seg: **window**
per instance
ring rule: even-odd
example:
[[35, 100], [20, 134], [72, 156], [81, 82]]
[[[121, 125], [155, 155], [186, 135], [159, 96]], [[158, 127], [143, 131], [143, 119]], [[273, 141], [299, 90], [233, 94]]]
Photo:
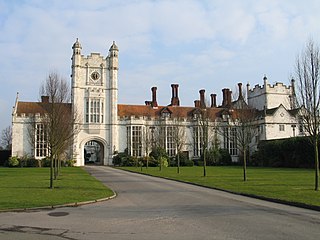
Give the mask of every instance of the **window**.
[[300, 116], [298, 121], [299, 127], [299, 133], [300, 135], [304, 133], [303, 118], [301, 117]]
[[44, 124], [40, 123], [38, 123], [37, 125], [36, 123], [35, 136], [35, 157], [39, 157], [38, 158], [42, 157], [46, 157], [48, 154], [47, 131], [47, 130]]
[[238, 155], [237, 140], [237, 132], [236, 128], [231, 128], [225, 127], [223, 131], [224, 141], [224, 149], [226, 149], [228, 150], [230, 155], [234, 155], [232, 156]]
[[166, 149], [169, 156], [174, 156], [176, 152], [176, 149], [174, 139], [174, 130], [175, 130], [172, 126], [168, 126], [167, 128], [166, 126]]
[[142, 155], [142, 126], [130, 126], [128, 127], [127, 128], [127, 140], [128, 152], [133, 156], [137, 157], [141, 157]]
[[170, 118], [170, 112], [162, 112], [162, 118]]
[[285, 131], [285, 126], [282, 124], [280, 124], [279, 127], [279, 131]]
[[200, 126], [195, 126], [193, 129], [194, 146], [194, 156], [196, 157], [200, 157], [203, 149], [203, 132]]
[[231, 128], [230, 135], [230, 149], [229, 151], [230, 155], [236, 155], [238, 154], [237, 143], [237, 129], [235, 128]]
[[104, 113], [103, 99], [95, 98], [88, 98], [86, 99], [85, 108], [85, 122], [88, 123], [103, 123]]

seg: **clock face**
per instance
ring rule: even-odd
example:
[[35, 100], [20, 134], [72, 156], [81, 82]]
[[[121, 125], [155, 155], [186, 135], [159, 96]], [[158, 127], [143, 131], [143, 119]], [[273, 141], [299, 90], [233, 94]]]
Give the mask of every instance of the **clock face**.
[[95, 81], [99, 80], [100, 76], [100, 74], [96, 71], [95, 71], [91, 73], [91, 79]]

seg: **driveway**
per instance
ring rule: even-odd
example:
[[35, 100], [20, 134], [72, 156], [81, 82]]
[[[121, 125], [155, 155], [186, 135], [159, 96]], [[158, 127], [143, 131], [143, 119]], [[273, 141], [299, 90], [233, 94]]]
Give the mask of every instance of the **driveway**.
[[97, 166], [87, 166], [87, 171], [117, 192], [118, 196], [111, 200], [73, 208], [64, 208], [17, 213], [13, 212], [0, 214], [0, 239], [4, 240], [9, 239], [39, 240], [46, 239], [60, 240], [65, 239], [109, 239], [116, 240], [135, 239], [144, 240], [163, 239], [167, 240], [172, 239], [247, 239], [278, 239], [318, 239], [320, 235], [320, 216], [319, 212], [258, 200], [214, 190], [168, 180], [135, 174], [107, 167]]

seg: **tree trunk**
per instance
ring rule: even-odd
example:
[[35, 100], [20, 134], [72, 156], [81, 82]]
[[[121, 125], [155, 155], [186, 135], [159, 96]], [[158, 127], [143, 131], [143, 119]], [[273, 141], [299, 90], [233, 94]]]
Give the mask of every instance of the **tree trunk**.
[[53, 162], [54, 160], [52, 156], [50, 158], [50, 189], [53, 189], [53, 170], [54, 172], [53, 166]]
[[246, 157], [247, 159], [246, 153], [246, 149], [244, 149], [243, 152], [243, 180], [246, 181], [247, 180], [247, 176], [245, 175], [247, 175], [246, 170]]
[[314, 146], [315, 154], [315, 190], [318, 191], [319, 189], [319, 164], [318, 147], [318, 138], [316, 135], [315, 140]]
[[203, 166], [203, 176], [206, 177], [206, 150], [204, 150], [203, 157], [204, 157]]
[[54, 180], [57, 180], [58, 170], [58, 160], [56, 156], [55, 155], [54, 162]]
[[160, 158], [159, 161], [159, 171], [162, 171], [162, 158]]
[[178, 152], [177, 157], [177, 173], [180, 174], [180, 157]]

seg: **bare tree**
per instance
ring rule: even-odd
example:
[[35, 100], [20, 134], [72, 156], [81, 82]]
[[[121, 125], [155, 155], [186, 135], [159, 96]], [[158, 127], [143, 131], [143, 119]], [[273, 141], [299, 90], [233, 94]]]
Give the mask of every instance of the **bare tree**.
[[233, 121], [233, 126], [231, 127], [235, 128], [235, 133], [233, 136], [237, 146], [241, 153], [243, 158], [243, 180], [246, 181], [247, 179], [247, 158], [248, 154], [250, 151], [250, 144], [252, 143], [252, 139], [257, 135], [256, 114], [254, 109], [247, 108], [243, 108], [241, 109], [237, 109], [236, 116], [236, 117]]
[[214, 118], [213, 114], [210, 110], [209, 108], [198, 109], [198, 113], [196, 113], [196, 124], [194, 127], [194, 139], [198, 139], [200, 146], [201, 154], [203, 158], [203, 174], [204, 178], [207, 174], [207, 170], [206, 168], [207, 162], [207, 155], [209, 147], [209, 143], [210, 143], [213, 137], [214, 124], [213, 120]]
[[4, 149], [6, 150], [10, 150], [12, 145], [12, 128], [13, 127], [9, 126], [2, 130], [1, 141], [1, 143]]
[[319, 116], [320, 94], [320, 53], [319, 46], [310, 39], [305, 48], [297, 57], [295, 67], [295, 77], [297, 81], [298, 90], [297, 93], [297, 100], [298, 104], [301, 109], [300, 114], [300, 118], [302, 119], [305, 130], [309, 135], [311, 144], [313, 144], [314, 148], [315, 176], [315, 190], [318, 191], [319, 189], [319, 162], [318, 151], [319, 135], [320, 131], [319, 126], [320, 121]]
[[238, 96], [234, 96], [235, 100], [229, 110], [229, 116], [228, 121], [223, 124], [225, 125], [219, 129], [223, 129], [222, 133], [224, 138], [232, 142], [240, 152], [243, 158], [243, 180], [246, 181], [247, 179], [247, 158], [253, 138], [257, 135], [258, 131], [256, 118], [257, 114], [255, 109], [250, 108], [245, 101], [245, 93], [242, 89], [242, 83], [238, 83], [239, 89], [237, 93]]
[[35, 134], [38, 128], [41, 124], [42, 131], [45, 133], [44, 138], [48, 152], [48, 156], [50, 160], [50, 188], [53, 188], [53, 179], [57, 177], [60, 164], [60, 159], [65, 152], [70, 150], [74, 136], [77, 134], [78, 130], [75, 123], [78, 122], [78, 115], [75, 109], [71, 109], [70, 96], [70, 90], [66, 80], [61, 77], [55, 72], [49, 74], [45, 82], [40, 86], [40, 95], [45, 97], [47, 99], [41, 103], [44, 110], [44, 114], [39, 117], [34, 116], [30, 121], [29, 128], [29, 140], [35, 147]]
[[178, 118], [177, 118], [173, 120], [172, 129], [172, 133], [171, 131], [173, 141], [176, 149], [177, 168], [177, 172], [179, 175], [180, 171], [180, 155], [184, 146], [186, 143], [186, 137], [185, 126], [182, 125], [182, 119]]
[[[153, 136], [154, 128], [152, 125], [151, 127], [147, 125], [148, 126], [143, 127], [142, 141], [141, 145], [143, 146], [145, 152], [145, 156], [144, 159], [146, 162], [146, 168], [150, 167], [149, 166], [149, 154], [153, 146]], [[141, 166], [142, 168], [142, 165]]]

